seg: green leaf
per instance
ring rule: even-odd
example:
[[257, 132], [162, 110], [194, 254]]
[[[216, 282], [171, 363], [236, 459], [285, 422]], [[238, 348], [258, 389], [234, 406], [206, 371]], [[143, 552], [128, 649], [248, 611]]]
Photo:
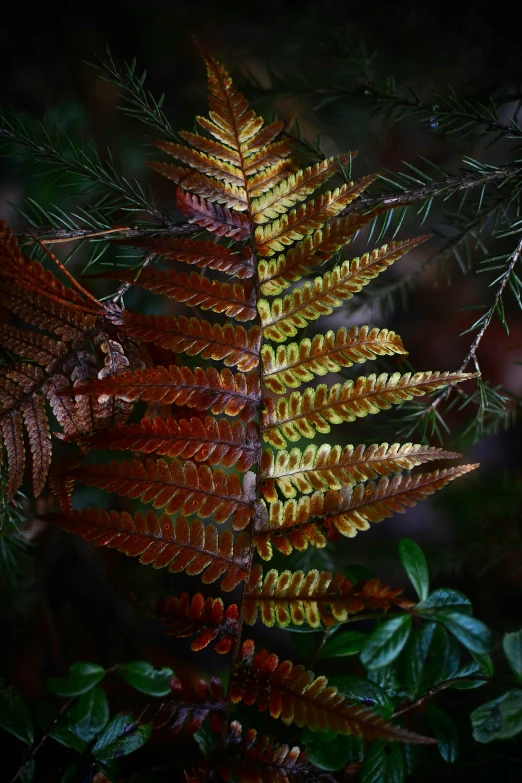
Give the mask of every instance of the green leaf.
[[427, 599], [429, 591], [429, 576], [427, 563], [424, 554], [419, 546], [412, 540], [408, 538], [404, 538], [399, 543], [399, 556], [402, 564], [421, 602]]
[[76, 783], [78, 780], [81, 773], [80, 765], [76, 761], [74, 763], [68, 766], [63, 775], [59, 783]]
[[378, 685], [374, 682], [349, 675], [340, 674], [329, 677], [328, 684], [336, 687], [341, 694], [350, 700], [359, 702], [388, 718], [393, 714], [394, 708], [393, 703], [386, 692]]
[[508, 633], [503, 636], [503, 650], [513, 671], [518, 678], [522, 678], [522, 630], [517, 631], [519, 632]]
[[473, 731], [473, 736], [478, 742], [488, 743], [496, 739], [509, 739], [522, 731], [522, 690], [515, 689], [507, 692], [503, 696], [482, 705], [471, 713], [471, 719]]
[[470, 676], [470, 679], [454, 683], [450, 686], [455, 689], [462, 690], [473, 689], [485, 685], [487, 680], [473, 679], [473, 677], [487, 674], [482, 667], [475, 661], [468, 661], [457, 670], [453, 676], [456, 678], [466, 677]]
[[31, 745], [34, 740], [34, 727], [32, 715], [29, 706], [20, 692], [13, 686], [3, 686], [0, 690], [0, 726], [5, 730], [26, 744]]
[[397, 744], [389, 744], [383, 741], [374, 741], [370, 746], [363, 763], [358, 780], [359, 783], [403, 783], [405, 779], [405, 763], [400, 749]]
[[92, 751], [97, 760], [105, 761], [118, 757], [128, 755], [142, 746], [150, 736], [151, 728], [150, 724], [140, 725], [135, 722], [130, 714], [124, 713], [116, 716], [111, 720], [99, 737]]
[[[424, 609], [432, 610], [445, 609], [471, 615], [473, 610], [470, 600], [463, 594], [459, 591], [448, 588], [441, 588], [430, 593], [426, 599], [417, 608], [418, 614], [423, 614]], [[426, 615], [433, 615], [433, 612], [426, 612]]]
[[494, 666], [493, 661], [489, 653], [483, 654], [472, 651], [471, 655], [473, 659], [487, 676], [492, 676], [494, 673]]
[[471, 651], [481, 654], [487, 653], [491, 646], [491, 633], [485, 624], [476, 618], [467, 615], [452, 611], [440, 611], [436, 616], [461, 644]]
[[449, 715], [443, 710], [431, 704], [427, 704], [427, 716], [434, 736], [438, 741], [438, 749], [443, 759], [449, 763], [453, 763], [457, 757], [459, 745], [459, 739], [457, 730]]
[[391, 619], [377, 625], [367, 639], [361, 653], [361, 662], [368, 668], [372, 669], [386, 666], [396, 659], [408, 641], [412, 626], [411, 616], [405, 614]]
[[142, 661], [136, 661], [126, 665], [119, 670], [121, 677], [130, 685], [140, 691], [150, 696], [159, 697], [169, 695], [171, 692], [170, 682], [175, 676], [174, 671], [167, 667], [156, 670], [150, 662]]
[[307, 757], [310, 762], [320, 769], [326, 771], [337, 771], [342, 769], [350, 760], [353, 753], [352, 742], [355, 738], [343, 736], [337, 736], [333, 739], [326, 739], [328, 733], [322, 732], [314, 732], [315, 738], [311, 741], [305, 742], [302, 735], [301, 738], [305, 745]]
[[68, 676], [63, 678], [52, 678], [46, 681], [45, 686], [48, 691], [56, 696], [67, 697], [72, 697], [85, 693], [95, 686], [103, 679], [105, 672], [102, 667], [92, 663], [86, 662], [71, 664]]
[[346, 657], [360, 653], [368, 635], [362, 632], [353, 630], [339, 633], [334, 636], [329, 638], [323, 647], [320, 653], [320, 657], [327, 658], [342, 657]]
[[423, 690], [422, 686], [424, 667], [428, 657], [437, 625], [434, 623], [427, 623], [421, 628], [414, 628], [401, 657], [401, 669], [403, 678], [409, 698], [414, 700]]
[[82, 740], [91, 741], [106, 725], [109, 719], [109, 707], [106, 695], [101, 686], [97, 686], [81, 696], [78, 701], [67, 715], [67, 721], [72, 731]]
[[454, 676], [459, 667], [460, 659], [460, 648], [454, 638], [450, 636], [442, 625], [435, 624], [435, 628], [430, 643], [423, 669], [421, 690], [423, 692], [429, 688]]

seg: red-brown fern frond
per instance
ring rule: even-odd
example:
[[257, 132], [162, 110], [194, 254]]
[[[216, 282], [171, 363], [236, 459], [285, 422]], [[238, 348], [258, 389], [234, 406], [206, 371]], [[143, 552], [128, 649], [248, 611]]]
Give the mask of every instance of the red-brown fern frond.
[[244, 474], [242, 481], [237, 474], [226, 474], [221, 470], [187, 461], [172, 460], [168, 462], [162, 459], [148, 459], [144, 462], [137, 460], [77, 467], [68, 473], [69, 478], [90, 486], [96, 486], [109, 492], [135, 499], [140, 498], [143, 502], [152, 504], [154, 508], [165, 508], [167, 515], [179, 512], [187, 517], [195, 513], [202, 519], [212, 516], [217, 523], [222, 523], [231, 518], [234, 529], [241, 530], [246, 526], [253, 515], [253, 502], [255, 498], [255, 474], [248, 472]]
[[174, 521], [166, 514], [159, 517], [150, 511], [145, 514], [138, 512], [133, 516], [127, 512], [121, 512], [92, 509], [85, 509], [64, 514], [49, 514], [46, 518], [64, 530], [81, 537], [97, 546], [107, 546], [132, 557], [139, 557], [141, 563], [150, 564], [155, 568], [168, 568], [171, 573], [186, 573], [190, 575], [200, 575], [203, 584], [210, 584], [222, 578], [221, 587], [224, 591], [232, 591], [247, 575], [249, 540], [245, 533], [240, 533], [235, 537], [229, 529], [220, 532], [212, 525], [204, 525], [199, 519], [189, 522], [181, 516]]
[[248, 238], [250, 234], [250, 224], [247, 216], [243, 213], [220, 206], [190, 193], [178, 187], [176, 194], [176, 206], [183, 212], [189, 223], [198, 225], [219, 236], [230, 237], [240, 241]]
[[413, 475], [397, 475], [390, 479], [384, 476], [377, 482], [359, 484], [352, 489], [346, 488], [339, 491], [316, 492], [297, 501], [293, 499], [283, 502], [278, 500], [270, 505], [266, 520], [253, 539], [261, 558], [268, 560], [272, 558], [272, 546], [285, 555], [291, 554], [293, 549], [302, 550], [310, 546], [321, 547], [326, 545], [326, 534], [331, 528], [348, 537], [354, 537], [358, 532], [368, 529], [371, 523], [376, 523], [397, 513], [403, 513], [410, 507], [421, 501], [453, 480], [478, 467], [477, 463]]
[[256, 655], [253, 642], [248, 640], [243, 643], [239, 663], [231, 675], [229, 694], [233, 703], [243, 702], [246, 706], [256, 704], [260, 712], [268, 709], [272, 718], [278, 718], [287, 724], [295, 722], [298, 727], [307, 726], [313, 731], [328, 731], [370, 739], [385, 739], [417, 744], [435, 744], [436, 740], [420, 736], [391, 723], [361, 706], [349, 704], [336, 688], [328, 685], [327, 677], [317, 677], [300, 665], [294, 665], [289, 661], [279, 662], [278, 656], [261, 649]]
[[294, 392], [287, 398], [280, 398], [275, 406], [270, 400], [264, 400], [267, 410], [263, 416], [265, 440], [277, 448], [284, 448], [287, 441], [297, 441], [302, 437], [313, 438], [319, 433], [329, 433], [332, 424], [353, 421], [357, 418], [378, 413], [404, 401], [430, 393], [445, 386], [462, 382], [476, 376], [469, 373], [433, 372], [427, 371], [418, 373], [369, 375], [330, 386], [321, 383], [316, 389], [308, 388], [302, 393]]
[[191, 650], [198, 651], [215, 641], [215, 650], [222, 655], [229, 652], [238, 634], [239, 628], [238, 618], [239, 612], [236, 604], [231, 604], [225, 609], [222, 599], [209, 597], [205, 599], [201, 593], [197, 593], [191, 597], [185, 592], [178, 597], [172, 597], [158, 601], [154, 615], [164, 628], [166, 635], [174, 636], [179, 638], [196, 637], [191, 644]]
[[277, 500], [276, 486], [286, 498], [294, 498], [297, 492], [309, 493], [315, 490], [323, 491], [352, 486], [357, 483], [406, 470], [436, 459], [457, 459], [461, 454], [419, 444], [384, 444], [365, 446], [361, 444], [355, 447], [351, 445], [344, 447], [325, 444], [318, 447], [312, 443], [302, 452], [297, 447], [289, 451], [280, 451], [275, 454], [270, 450], [263, 451], [261, 466], [261, 488], [265, 498], [271, 502]]
[[158, 705], [151, 703], [146, 710], [141, 712], [140, 720], [152, 723], [153, 729], [168, 728], [175, 733], [184, 729], [190, 734], [195, 733], [201, 726], [205, 719], [209, 718], [209, 728], [216, 733], [221, 733], [225, 725], [226, 702], [221, 681], [216, 677], [212, 677], [209, 681], [203, 680], [198, 680], [193, 684], [182, 683], [180, 679], [174, 678], [170, 684], [172, 691], [172, 698], [163, 701]]
[[167, 368], [161, 366], [127, 373], [112, 378], [87, 384], [82, 390], [83, 394], [101, 397], [112, 395], [131, 401], [141, 399], [148, 402], [183, 405], [203, 411], [210, 411], [214, 414], [224, 413], [230, 416], [238, 416], [244, 421], [249, 421], [256, 416], [260, 397], [259, 376], [251, 374], [246, 376], [241, 373], [233, 374], [227, 367], [220, 372], [212, 367], [206, 369], [196, 368], [193, 372], [187, 368], [172, 365]]
[[248, 331], [241, 325], [235, 326], [228, 322], [222, 325], [183, 316], [157, 315], [147, 315], [123, 311], [121, 328], [127, 333], [146, 342], [153, 342], [161, 347], [177, 353], [185, 353], [190, 356], [200, 355], [202, 359], [222, 360], [227, 367], [236, 366], [241, 372], [247, 372], [258, 367], [261, 339], [261, 332], [258, 326], [251, 327]]
[[216, 270], [243, 279], [252, 277], [254, 270], [252, 251], [248, 246], [238, 249], [227, 248], [209, 241], [172, 238], [148, 237], [143, 239], [129, 240], [119, 240], [117, 244], [126, 244], [136, 247], [145, 249], [147, 253], [153, 253], [159, 255], [168, 260], [173, 260], [196, 266], [200, 268]]
[[373, 360], [382, 355], [407, 354], [400, 337], [390, 330], [362, 326], [349, 329], [342, 327], [336, 332], [330, 331], [323, 335], [318, 333], [311, 339], [305, 338], [299, 343], [291, 343], [287, 345], [278, 345], [276, 349], [265, 343], [262, 347], [261, 354], [264, 371], [264, 383], [272, 391], [278, 394], [285, 394], [287, 387], [296, 388], [304, 382], [312, 380], [315, 375], [323, 376], [329, 372], [337, 372], [343, 367], [351, 367], [355, 362], [362, 363], [368, 360]]
[[254, 320], [256, 313], [252, 300], [253, 288], [247, 284], [231, 284], [214, 281], [193, 272], [189, 274], [172, 270], [168, 272], [148, 267], [137, 276], [133, 270], [120, 270], [104, 275], [105, 279], [115, 279], [121, 281], [133, 283], [154, 293], [163, 295], [189, 306], [197, 306], [203, 309], [225, 314], [239, 321]]
[[245, 426], [238, 421], [218, 420], [210, 416], [203, 419], [196, 418], [175, 420], [171, 419], [143, 419], [140, 424], [119, 425], [96, 434], [84, 442], [89, 448], [138, 451], [145, 453], [157, 453], [158, 455], [207, 462], [213, 466], [218, 464], [228, 468], [235, 465], [238, 471], [243, 472], [247, 470], [258, 460], [259, 450], [259, 432], [256, 424], [251, 422]]

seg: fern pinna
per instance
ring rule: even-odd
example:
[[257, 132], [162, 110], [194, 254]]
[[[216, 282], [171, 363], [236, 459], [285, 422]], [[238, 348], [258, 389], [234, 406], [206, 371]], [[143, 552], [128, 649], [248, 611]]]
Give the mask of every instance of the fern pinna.
[[[192, 638], [192, 651], [214, 643], [217, 652], [231, 656], [228, 690], [212, 680], [193, 689], [177, 680], [155, 719], [158, 724], [195, 731], [207, 716], [221, 736], [215, 758], [195, 763], [186, 780], [296, 781], [322, 779], [298, 747], [278, 746], [231, 721], [233, 704], [253, 705], [288, 724], [358, 737], [420, 743], [432, 741], [354, 702], [307, 669], [254, 646], [243, 629], [260, 619], [266, 626], [330, 628], [363, 611], [412, 608], [401, 593], [374, 579], [356, 583], [342, 573], [266, 568], [272, 557], [324, 546], [338, 535], [349, 537], [414, 504], [476, 466], [467, 465], [411, 474], [411, 469], [431, 461], [460, 455], [420, 444], [320, 445], [310, 441], [334, 431], [334, 427], [472, 377], [464, 373], [436, 372], [373, 374], [331, 384], [303, 385], [363, 362], [406, 353], [397, 333], [364, 325], [305, 337], [300, 331], [341, 305], [425, 237], [395, 241], [353, 259], [339, 260], [340, 252], [373, 217], [352, 207], [375, 177], [349, 182], [343, 173], [353, 154], [328, 159], [301, 170], [293, 161], [279, 121], [264, 126], [218, 62], [206, 55], [211, 112], [197, 119], [203, 133], [179, 132], [184, 144], [157, 140], [156, 145], [178, 162], [154, 162], [150, 167], [176, 183], [176, 204], [188, 221], [216, 238], [152, 237], [131, 242], [163, 263], [106, 275], [203, 311], [207, 315], [147, 315], [96, 302], [81, 290], [65, 288], [53, 275], [22, 256], [8, 235], [4, 234], [1, 300], [17, 317], [43, 330], [39, 333], [4, 324], [0, 329], [2, 345], [25, 359], [1, 370], [2, 431], [8, 454], [11, 494], [21, 481], [24, 464], [22, 426], [24, 421], [32, 450], [36, 494], [42, 489], [50, 463], [49, 431], [43, 400], [47, 396], [67, 438], [77, 440], [84, 450], [132, 451], [132, 457], [108, 464], [92, 461], [53, 471], [52, 486], [64, 508], [51, 517], [62, 529], [170, 572], [198, 575], [204, 584], [219, 582], [223, 592], [238, 590], [237, 603], [185, 593], [161, 603], [156, 614], [168, 634]], [[70, 495], [77, 482], [150, 505], [144, 510], [73, 509]], [[156, 366], [136, 347], [147, 344], [195, 359]], [[142, 422], [125, 423], [135, 402], [147, 403]], [[320, 187], [335, 175], [343, 182], [330, 191]], [[106, 357], [101, 367], [95, 351]]]

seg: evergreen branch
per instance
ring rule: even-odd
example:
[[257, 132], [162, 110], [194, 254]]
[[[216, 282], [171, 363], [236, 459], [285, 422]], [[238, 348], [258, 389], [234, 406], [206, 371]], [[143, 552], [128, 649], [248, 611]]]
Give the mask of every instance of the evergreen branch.
[[169, 141], [180, 142], [179, 138], [173, 130], [167, 117], [162, 109], [165, 95], [163, 94], [156, 100], [150, 91], [146, 90], [144, 86], [147, 73], [145, 69], [139, 77], [136, 72], [136, 58], [131, 63], [123, 62], [121, 68], [117, 68], [109, 48], [106, 48], [106, 61], [98, 58], [93, 66], [103, 74], [100, 78], [118, 87], [128, 105], [117, 106], [123, 113], [135, 118], [159, 131]]
[[28, 154], [33, 155], [35, 162], [43, 163], [50, 167], [47, 173], [56, 173], [59, 179], [68, 174], [76, 175], [91, 191], [95, 189], [111, 193], [118, 199], [117, 204], [110, 203], [112, 209], [119, 208], [125, 211], [145, 212], [161, 225], [167, 227], [173, 223], [171, 219], [157, 210], [151, 200], [137, 181], [133, 184], [117, 170], [110, 151], [107, 151], [107, 157], [104, 161], [92, 143], [86, 150], [81, 143], [76, 147], [67, 134], [59, 132], [55, 126], [46, 121], [39, 122], [32, 126], [19, 116], [0, 114], [0, 139], [20, 145], [26, 149]]
[[101, 231], [93, 232], [89, 229], [55, 229], [45, 226], [34, 229], [26, 228], [12, 233], [18, 238], [37, 238], [42, 244], [47, 245], [93, 239], [113, 234], [117, 234], [110, 239], [134, 239], [154, 236], [159, 237], [186, 236], [201, 231], [199, 227], [186, 223], [172, 223], [169, 228], [161, 229], [154, 225], [146, 226], [126, 226], [114, 227]]

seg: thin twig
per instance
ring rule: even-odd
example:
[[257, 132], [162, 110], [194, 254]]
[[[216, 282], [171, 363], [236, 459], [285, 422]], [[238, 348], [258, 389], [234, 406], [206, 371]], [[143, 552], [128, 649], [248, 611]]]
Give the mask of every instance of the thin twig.
[[50, 724], [44, 732], [39, 742], [29, 753], [20, 767], [11, 780], [10, 783], [14, 783], [18, 779], [25, 769], [30, 761], [40, 749], [52, 730], [63, 714], [73, 702], [76, 697], [72, 697], [64, 703]]
[[413, 702], [398, 710], [393, 713], [392, 718], [395, 718], [413, 710], [424, 704], [427, 700], [431, 698], [441, 691], [461, 682], [466, 682], [470, 680], [476, 680], [486, 682], [490, 680], [491, 676], [468, 675], [470, 676], [464, 676], [452, 678], [438, 684], [429, 689], [424, 695]]

